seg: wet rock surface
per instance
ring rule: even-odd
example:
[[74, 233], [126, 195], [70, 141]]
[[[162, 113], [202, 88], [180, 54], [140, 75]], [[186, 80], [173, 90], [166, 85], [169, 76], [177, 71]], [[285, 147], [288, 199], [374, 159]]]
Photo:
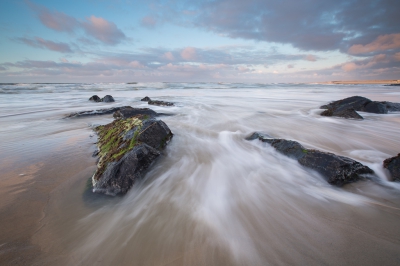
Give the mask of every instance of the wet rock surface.
[[97, 95], [93, 95], [93, 96], [89, 98], [89, 101], [98, 102], [115, 102], [114, 98], [110, 95], [106, 95], [105, 97], [101, 98]]
[[298, 161], [302, 165], [316, 171], [322, 175], [327, 181], [329, 183], [336, 186], [342, 186], [342, 185], [366, 178], [368, 174], [373, 174], [374, 172], [368, 167], [356, 161], [346, 157], [336, 155], [332, 153], [324, 152], [312, 149], [306, 149], [299, 143], [295, 141], [289, 140], [272, 138], [268, 135], [257, 132], [245, 139], [249, 140], [253, 140], [258, 138], [260, 141], [268, 143], [279, 152]]
[[89, 101], [97, 102], [101, 102], [101, 98], [99, 96], [95, 95], [93, 95], [93, 96], [89, 98]]
[[102, 98], [102, 102], [115, 102], [114, 98], [110, 95], [106, 95], [106, 96]]
[[98, 142], [99, 154], [99, 158], [98, 167], [92, 179], [93, 185], [93, 191], [103, 193], [110, 195], [124, 194], [133, 186], [135, 182], [143, 177], [146, 171], [160, 154], [162, 150], [171, 139], [173, 135], [167, 125], [162, 121], [151, 118], [147, 118], [143, 114], [138, 116], [125, 119], [118, 119], [109, 124], [95, 128], [99, 138]]
[[138, 115], [147, 115], [151, 117], [154, 117], [158, 115], [158, 113], [148, 108], [133, 108], [129, 106], [128, 106], [121, 108], [114, 113], [113, 116], [114, 118], [119, 119], [124, 119]]
[[164, 106], [174, 106], [174, 103], [170, 102], [156, 100], [152, 100], [147, 96], [140, 100], [143, 101], [147, 101], [149, 105]]
[[123, 106], [121, 107], [116, 107], [104, 109], [92, 110], [73, 113], [72, 113], [64, 117], [67, 118], [76, 118], [89, 116], [100, 115], [114, 114], [114, 118], [119, 119], [124, 119], [138, 115], [148, 115], [149, 117], [162, 116], [171, 116], [175, 114], [162, 113], [158, 113], [148, 108], [134, 108], [130, 106]]
[[152, 100], [147, 96], [143, 98], [142, 97], [141, 101], [146, 101], [147, 102]]
[[393, 181], [397, 181], [400, 182], [400, 152], [397, 156], [386, 159], [383, 163], [383, 167], [387, 169], [390, 173], [393, 180]]
[[124, 106], [122, 107], [116, 107], [104, 109], [92, 110], [79, 112], [68, 114], [70, 115], [65, 116], [65, 118], [85, 117], [87, 116], [102, 115], [111, 114], [121, 109], [126, 108], [132, 108], [129, 106]]
[[359, 96], [354, 96], [329, 103], [320, 107], [322, 109], [328, 109], [320, 114], [323, 116], [334, 116], [347, 118], [360, 119], [364, 118], [355, 111], [360, 111], [364, 112], [380, 114], [386, 114], [389, 112], [400, 111], [400, 103], [396, 103], [384, 101], [383, 102], [373, 101], [367, 98]]

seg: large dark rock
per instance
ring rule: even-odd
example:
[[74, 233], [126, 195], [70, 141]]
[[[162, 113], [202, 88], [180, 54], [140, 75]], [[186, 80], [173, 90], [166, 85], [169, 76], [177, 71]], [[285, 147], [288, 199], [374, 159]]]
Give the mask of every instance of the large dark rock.
[[273, 147], [279, 152], [298, 161], [302, 165], [318, 172], [327, 180], [327, 182], [333, 185], [339, 186], [365, 178], [366, 175], [375, 173], [369, 168], [356, 161], [346, 157], [336, 155], [332, 153], [324, 152], [316, 150], [304, 148], [301, 144], [295, 141], [289, 140], [272, 138], [268, 135], [256, 132], [247, 138], [245, 138], [250, 140], [256, 137], [263, 142], [269, 143]]
[[136, 115], [138, 116], [125, 119], [118, 119], [109, 124], [95, 128], [98, 135], [99, 160], [96, 171], [92, 178], [93, 188], [93, 192], [99, 192], [111, 195], [124, 194], [134, 185], [136, 181], [142, 178], [149, 167], [161, 153], [162, 150], [171, 139], [173, 135], [167, 125], [162, 121], [153, 119], [149, 119], [144, 115]]
[[383, 101], [383, 102], [376, 101], [372, 101], [367, 98], [359, 96], [354, 96], [329, 103], [320, 107], [322, 109], [328, 109], [320, 114], [323, 116], [335, 116], [347, 118], [363, 119], [356, 111], [368, 112], [369, 113], [385, 114], [389, 112], [396, 111], [400, 111], [400, 103], [395, 103]]
[[110, 95], [105, 95], [107, 96], [103, 97], [102, 102], [115, 102], [114, 98]]
[[88, 99], [90, 100], [88, 101], [101, 102], [101, 98], [99, 96], [95, 95], [94, 95]]
[[129, 106], [128, 106], [121, 108], [118, 110], [113, 114], [114, 118], [119, 119], [124, 119], [138, 115], [147, 115], [151, 117], [153, 117], [157, 115], [157, 112], [153, 111], [152, 109], [146, 108], [133, 108]]
[[384, 168], [388, 169], [393, 179], [393, 181], [400, 181], [400, 152], [397, 156], [384, 160], [383, 165]]

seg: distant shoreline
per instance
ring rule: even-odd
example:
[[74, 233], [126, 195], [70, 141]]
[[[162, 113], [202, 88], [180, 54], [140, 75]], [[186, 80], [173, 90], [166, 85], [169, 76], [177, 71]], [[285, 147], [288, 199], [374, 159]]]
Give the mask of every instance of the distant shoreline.
[[398, 80], [360, 80], [342, 81], [335, 81], [321, 82], [321, 84], [400, 84], [400, 79], [396, 79]]

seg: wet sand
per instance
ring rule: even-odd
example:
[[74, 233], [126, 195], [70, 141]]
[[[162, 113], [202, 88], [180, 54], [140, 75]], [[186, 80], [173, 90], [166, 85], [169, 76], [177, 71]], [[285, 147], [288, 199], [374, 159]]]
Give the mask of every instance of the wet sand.
[[[398, 133], [400, 118], [398, 114], [379, 115], [367, 114], [363, 122], [319, 117], [319, 104], [361, 92], [327, 88], [328, 92], [316, 89], [285, 87], [282, 93], [252, 89], [235, 96], [235, 91], [207, 90], [168, 91], [150, 90], [121, 105], [142, 104], [139, 99], [144, 95], [154, 96], [175, 95], [171, 101], [179, 102], [175, 109], [157, 108], [177, 114], [163, 119], [175, 134], [162, 157], [142, 181], [125, 196], [114, 198], [92, 193], [88, 181], [95, 169], [96, 158], [91, 157], [96, 139], [91, 129], [92, 124], [105, 124], [112, 120], [111, 116], [62, 120], [63, 115], [71, 110], [90, 110], [86, 101], [65, 111], [56, 110], [43, 114], [31, 113], [11, 118], [2, 118], [0, 161], [0, 265], [296, 265], [398, 265], [400, 260], [400, 188], [398, 184], [387, 182], [387, 174], [381, 167], [381, 161], [398, 150], [400, 140]], [[264, 130], [275, 136], [297, 140], [309, 148], [317, 148], [357, 159], [371, 167], [378, 173], [381, 182], [358, 182], [339, 188], [331, 187], [317, 174], [304, 168], [262, 144], [243, 140], [246, 135], [255, 130]], [[392, 90], [363, 90], [363, 95], [375, 100], [400, 100], [400, 93]], [[117, 100], [130, 99], [132, 92], [111, 92]], [[75, 97], [86, 99], [86, 94]], [[26, 127], [18, 128], [23, 123], [28, 123]]]

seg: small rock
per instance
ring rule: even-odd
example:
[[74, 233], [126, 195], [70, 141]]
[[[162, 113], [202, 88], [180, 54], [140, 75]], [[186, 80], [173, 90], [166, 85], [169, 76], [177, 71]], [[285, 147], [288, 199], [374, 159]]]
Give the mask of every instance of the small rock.
[[393, 181], [400, 181], [400, 152], [397, 156], [389, 158], [383, 161], [383, 167], [387, 169], [390, 173], [393, 179]]
[[101, 102], [102, 101], [100, 97], [96, 95], [94, 95], [88, 99], [90, 100], [88, 101]]
[[152, 100], [147, 96], [142, 99], [140, 100], [142, 101], [146, 101], [147, 102]]
[[110, 95], [106, 95], [102, 100], [102, 102], [115, 102], [114, 98]]
[[148, 104], [152, 105], [161, 106], [174, 106], [174, 103], [170, 102], [161, 101], [155, 100], [152, 100], [148, 101]]

